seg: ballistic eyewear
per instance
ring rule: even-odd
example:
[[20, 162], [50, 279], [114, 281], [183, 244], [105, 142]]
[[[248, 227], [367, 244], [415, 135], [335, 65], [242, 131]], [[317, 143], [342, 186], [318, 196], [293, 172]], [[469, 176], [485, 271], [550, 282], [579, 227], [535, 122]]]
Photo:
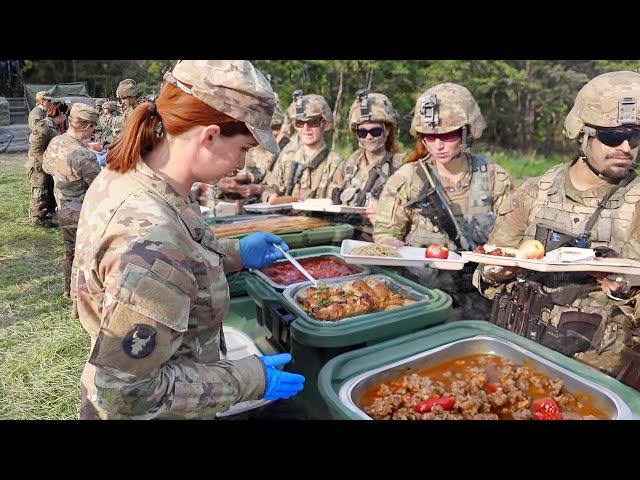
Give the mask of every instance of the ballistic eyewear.
[[640, 128], [634, 127], [619, 127], [621, 128], [605, 129], [597, 129], [595, 137], [603, 144], [609, 147], [616, 147], [622, 144], [626, 140], [628, 141], [630, 148], [637, 148], [640, 144]]
[[461, 139], [462, 135], [461, 129], [458, 129], [451, 132], [440, 134], [422, 134], [422, 138], [429, 142], [433, 142], [438, 139], [444, 142], [451, 142], [456, 140]]
[[370, 135], [375, 138], [380, 137], [383, 133], [385, 128], [381, 127], [375, 127], [370, 129], [358, 128], [356, 131], [357, 136], [362, 139], [366, 138], [368, 134], [372, 134]]
[[309, 127], [315, 128], [320, 127], [322, 121], [322, 117], [318, 116], [320, 117], [316, 117], [310, 118], [311, 119], [305, 121], [301, 120], [295, 120], [295, 127], [299, 128], [303, 128], [305, 124]]

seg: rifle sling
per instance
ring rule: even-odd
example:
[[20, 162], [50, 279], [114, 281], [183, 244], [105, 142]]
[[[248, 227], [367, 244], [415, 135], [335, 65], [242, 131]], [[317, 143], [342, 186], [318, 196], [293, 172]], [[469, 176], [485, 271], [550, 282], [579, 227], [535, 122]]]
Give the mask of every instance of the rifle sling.
[[[361, 207], [365, 205], [366, 201], [366, 195], [373, 187], [380, 176], [382, 175], [381, 168], [385, 163], [389, 163], [390, 167], [393, 156], [393, 152], [386, 151], [384, 156], [382, 160], [376, 165], [372, 168], [368, 175], [367, 179], [364, 186], [359, 193], [356, 201], [355, 206]], [[365, 158], [366, 161], [366, 155]]]
[[608, 192], [598, 204], [596, 209], [585, 225], [584, 235], [588, 238], [591, 236], [591, 231], [598, 219], [601, 213], [606, 207], [609, 200], [619, 189], [624, 188], [632, 181], [634, 180], [637, 175], [635, 170], [631, 170], [625, 177]]
[[[316, 169], [329, 155], [329, 148], [326, 144], [307, 165], [299, 168], [300, 163], [293, 160], [291, 174], [285, 190], [285, 195], [288, 196], [292, 194], [293, 189], [298, 182], [303, 172], [308, 169], [310, 172]], [[313, 198], [315, 192], [311, 193], [310, 198]]]

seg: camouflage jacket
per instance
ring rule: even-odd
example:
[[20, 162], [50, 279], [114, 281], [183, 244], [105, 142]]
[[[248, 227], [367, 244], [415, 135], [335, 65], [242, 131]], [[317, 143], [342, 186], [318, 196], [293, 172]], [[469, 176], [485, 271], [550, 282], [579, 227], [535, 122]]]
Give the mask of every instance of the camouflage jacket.
[[246, 154], [244, 171], [250, 176], [250, 183], [258, 184], [262, 183], [274, 167], [277, 156], [266, 150], [260, 146], [258, 146], [249, 150]]
[[[325, 157], [324, 154], [330, 148], [326, 145], [312, 158], [307, 158], [304, 152], [304, 146], [300, 145], [297, 149], [284, 148], [275, 164], [271, 183], [266, 187], [262, 197], [263, 201], [268, 201], [269, 197], [275, 193], [282, 195], [292, 195], [301, 200], [308, 198], [323, 198], [330, 195], [328, 188], [338, 167], [343, 160], [338, 153], [330, 151]], [[324, 159], [312, 168], [312, 163], [322, 154]], [[296, 167], [302, 172], [297, 176], [295, 171]], [[289, 186], [290, 192], [286, 191]]]
[[[517, 247], [523, 240], [534, 238], [537, 225], [541, 224], [577, 235], [583, 233], [585, 225], [597, 207], [598, 203], [613, 186], [606, 184], [583, 191], [574, 188], [569, 175], [569, 163], [556, 166], [541, 176], [529, 179], [500, 207], [494, 228], [487, 242], [498, 246]], [[541, 284], [544, 290], [560, 299], [543, 321], [557, 327], [564, 312], [580, 312], [599, 315], [605, 319], [594, 338], [594, 349], [576, 354], [576, 357], [607, 372], [614, 373], [619, 364], [622, 345], [631, 342], [631, 331], [636, 331], [640, 325], [640, 293], [624, 300], [615, 300], [608, 297], [594, 279], [580, 272], [573, 274], [561, 274], [545, 273], [523, 270], [519, 273]], [[592, 247], [606, 246], [616, 251], [620, 257], [640, 260], [640, 177], [636, 177], [630, 184], [614, 193], [601, 213], [591, 232]], [[475, 272], [474, 283], [486, 297], [492, 299], [498, 293], [511, 291], [516, 282], [492, 283], [483, 281], [480, 276], [482, 265]], [[640, 342], [640, 336], [633, 334], [634, 342]]]
[[[428, 160], [422, 159], [404, 165], [389, 178], [379, 199], [374, 228], [374, 241], [399, 246], [406, 244], [421, 247], [432, 242], [446, 245], [451, 250], [458, 250], [457, 246], [451, 238], [428, 218], [421, 214], [421, 209], [416, 206], [412, 208], [405, 208], [408, 203], [417, 199], [423, 190], [424, 184], [417, 172], [420, 167], [419, 162], [427, 162], [432, 165]], [[472, 172], [470, 160], [469, 168], [459, 181], [452, 185], [443, 178], [439, 180], [448, 198], [450, 207], [457, 221], [462, 224], [472, 217], [486, 217], [491, 220], [491, 225], [483, 229], [485, 237], [489, 234], [495, 214], [505, 198], [513, 189], [512, 181], [507, 172], [497, 165], [486, 161], [486, 175], [482, 172]], [[437, 168], [432, 166], [431, 171], [437, 176]]]
[[88, 188], [101, 171], [101, 168], [97, 161], [95, 152], [83, 146], [81, 142], [69, 134], [65, 133], [54, 137], [49, 143], [43, 157], [43, 170], [53, 176], [54, 182], [54, 195], [60, 211], [67, 209], [79, 213]]
[[29, 136], [29, 148], [28, 155], [30, 160], [42, 161], [42, 157], [48, 145], [52, 139], [60, 134], [58, 127], [50, 117], [45, 117], [44, 119], [36, 121], [36, 122]]
[[260, 361], [255, 355], [234, 361], [221, 360], [221, 351], [225, 350], [222, 323], [231, 303], [225, 273], [242, 268], [238, 240], [217, 240], [201, 215], [197, 202], [186, 200], [139, 159], [136, 169], [123, 174], [106, 169], [88, 191], [79, 224], [71, 292], [77, 299], [80, 321], [91, 337], [91, 352], [82, 377], [83, 394], [103, 419], [208, 418], [238, 402], [261, 398], [265, 389], [265, 373]]
[[134, 107], [128, 107], [123, 110], [121, 114], [118, 115], [113, 119], [111, 124], [113, 137], [117, 136], [122, 130], [126, 124], [127, 121], [135, 109], [135, 105]]
[[95, 142], [105, 142], [108, 137], [113, 135], [113, 125], [115, 121], [119, 114], [115, 113], [104, 114], [99, 116], [93, 138]]
[[403, 161], [406, 154], [402, 153], [392, 154], [388, 152], [375, 164], [369, 164], [365, 157], [363, 149], [358, 149], [348, 157], [346, 161], [336, 171], [331, 185], [328, 190], [330, 194], [336, 187], [340, 192], [340, 197], [342, 204], [346, 204], [354, 206], [365, 206], [363, 205], [356, 205], [360, 192], [365, 186], [372, 170], [377, 167], [378, 175], [374, 184], [370, 186], [368, 193], [372, 193], [372, 198], [378, 199], [388, 178], [403, 165]]
[[31, 111], [28, 116], [28, 124], [30, 129], [33, 130], [37, 121], [45, 118], [46, 114], [46, 110], [40, 105], [36, 105]]

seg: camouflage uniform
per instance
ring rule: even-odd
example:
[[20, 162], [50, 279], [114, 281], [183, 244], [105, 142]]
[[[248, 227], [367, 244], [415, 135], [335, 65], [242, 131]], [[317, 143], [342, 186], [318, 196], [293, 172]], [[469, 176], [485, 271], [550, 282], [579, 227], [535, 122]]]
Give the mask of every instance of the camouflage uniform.
[[[539, 283], [552, 300], [551, 307], [542, 311], [535, 330], [518, 333], [590, 364], [640, 390], [640, 333], [640, 293], [629, 292], [629, 298], [613, 301], [593, 278], [583, 273], [544, 273], [520, 270], [519, 280], [503, 282], [491, 282], [481, 277], [482, 265], [476, 272], [474, 282], [487, 298], [494, 299], [498, 309], [501, 296], [517, 290], [516, 286], [527, 279]], [[581, 191], [574, 186], [569, 175], [572, 162], [555, 166], [541, 176], [527, 180], [510, 199], [502, 204], [488, 242], [499, 246], [516, 247], [524, 240], [534, 238], [539, 224], [578, 236], [584, 232], [586, 223], [593, 215], [600, 201], [614, 188], [613, 184], [600, 185]], [[580, 136], [588, 137], [589, 125], [604, 127], [618, 126], [618, 98], [628, 98], [640, 103], [640, 74], [632, 72], [612, 72], [595, 78], [585, 85], [578, 95], [575, 105], [565, 121], [565, 135], [582, 143]], [[636, 177], [629, 184], [615, 191], [600, 214], [591, 231], [591, 248], [610, 247], [621, 257], [640, 260], [640, 178]], [[640, 112], [636, 106], [635, 125], [640, 124]], [[589, 151], [584, 141], [582, 154]]]
[[[45, 118], [46, 114], [46, 109], [39, 102], [30, 112], [28, 118], [28, 123], [30, 130], [33, 130], [37, 121]], [[37, 102], [43, 100], [51, 100], [52, 97], [48, 95], [46, 91], [38, 91], [35, 98]]]
[[109, 108], [110, 112], [106, 114], [102, 113], [99, 118], [96, 127], [96, 133], [94, 133], [94, 141], [99, 142], [104, 142], [113, 137], [113, 125], [119, 115], [117, 111], [116, 103], [112, 101], [108, 101], [103, 104], [103, 108]]
[[[121, 132], [129, 118], [135, 109], [135, 106], [126, 106], [119, 115], [112, 120], [112, 134], [114, 138], [116, 136]], [[137, 96], [136, 83], [133, 79], [126, 79], [121, 81], [116, 90], [116, 97], [121, 98], [125, 96]]]
[[[297, 148], [287, 146], [281, 153], [273, 168], [273, 175], [268, 177], [269, 183], [262, 196], [263, 201], [267, 201], [273, 194], [294, 196], [301, 200], [308, 198], [323, 198], [330, 195], [329, 187], [333, 179], [333, 175], [343, 160], [339, 154], [330, 150], [328, 145], [323, 140], [322, 145], [316, 152], [313, 157], [307, 157], [303, 144], [299, 142]], [[307, 120], [313, 117], [321, 116], [328, 123], [333, 123], [333, 115], [328, 105], [322, 96], [311, 94], [300, 97], [300, 113], [296, 114], [296, 119]]]
[[[502, 168], [478, 156], [465, 153], [468, 163], [468, 169], [457, 183], [451, 183], [447, 178], [440, 178], [434, 164], [427, 158], [406, 164], [389, 178], [380, 197], [373, 234], [374, 241], [396, 246], [409, 245], [422, 248], [432, 242], [442, 244], [454, 252], [460, 248], [438, 225], [424, 215], [417, 205], [407, 208], [407, 204], [419, 198], [426, 189], [419, 170], [428, 167], [435, 180], [439, 181], [448, 199], [448, 204], [455, 218], [469, 239], [476, 244], [483, 244], [492, 228], [496, 212], [507, 195], [513, 189], [511, 178]], [[412, 125], [412, 133], [447, 133], [463, 127], [476, 139], [480, 136], [485, 125], [478, 106], [468, 90], [458, 85], [442, 84], [426, 91], [418, 100]], [[473, 288], [471, 281], [472, 270], [471, 265], [462, 271], [438, 270], [426, 267], [406, 267], [410, 275], [428, 288], [438, 288], [452, 295], [457, 315], [465, 319], [479, 319], [488, 318], [490, 305]], [[436, 95], [440, 122], [430, 127], [423, 115], [422, 105], [431, 95]]]
[[[65, 292], [69, 292], [70, 288], [71, 270], [75, 252], [76, 232], [81, 209], [85, 195], [89, 186], [101, 171], [94, 152], [83, 146], [80, 140], [73, 137], [68, 132], [53, 138], [50, 142], [43, 156], [43, 170], [53, 176], [54, 182], [54, 192], [58, 207], [58, 219], [65, 243], [66, 248], [65, 263]], [[71, 109], [70, 117], [93, 121], [97, 121], [97, 113], [93, 108], [76, 102]]]
[[54, 213], [56, 208], [56, 202], [54, 196], [54, 184], [53, 177], [44, 171], [42, 167], [42, 161], [43, 155], [51, 140], [59, 134], [59, 130], [52, 118], [47, 117], [42, 120], [38, 120], [35, 124], [29, 136], [29, 143], [28, 160], [26, 166], [31, 189], [29, 207], [29, 219], [33, 223], [43, 219], [49, 215]]
[[[91, 352], [82, 376], [80, 417], [109, 419], [210, 418], [237, 402], [262, 398], [266, 386], [264, 369], [256, 355], [234, 361], [220, 360], [225, 351], [222, 322], [229, 308], [229, 289], [224, 273], [241, 269], [240, 249], [238, 240], [217, 240], [201, 215], [197, 203], [182, 197], [139, 158], [136, 168], [123, 174], [106, 169], [88, 191], [80, 220], [78, 235], [79, 254], [74, 267], [74, 291], [82, 324], [91, 336]], [[244, 122], [262, 146], [278, 151], [269, 128], [274, 101], [270, 86], [262, 74], [246, 61], [199, 61], [181, 61], [165, 79], [214, 108]]]

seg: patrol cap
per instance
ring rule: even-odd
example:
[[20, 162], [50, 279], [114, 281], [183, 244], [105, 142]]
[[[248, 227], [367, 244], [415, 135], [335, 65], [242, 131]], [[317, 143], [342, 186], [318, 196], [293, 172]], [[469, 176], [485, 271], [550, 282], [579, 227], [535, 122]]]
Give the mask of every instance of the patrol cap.
[[275, 154], [279, 153], [279, 148], [272, 133], [270, 126], [276, 103], [276, 98], [270, 84], [261, 72], [247, 60], [184, 60], [178, 62], [171, 72], [165, 73], [165, 81], [174, 85], [216, 110], [244, 123], [262, 147]]
[[117, 88], [116, 93], [117, 98], [121, 98], [131, 96], [137, 96], [136, 88], [136, 84], [135, 80], [131, 79], [123, 79], [119, 84]]
[[566, 117], [564, 124], [564, 134], [571, 139], [577, 138], [585, 125], [596, 127], [616, 127], [626, 125], [640, 125], [640, 73], [629, 71], [616, 71], [599, 75], [584, 85], [578, 93], [573, 107]]
[[292, 119], [306, 121], [314, 117], [321, 116], [326, 121], [333, 124], [333, 114], [327, 102], [321, 95], [311, 94], [298, 96], [297, 99], [294, 95], [294, 100], [287, 111]]
[[115, 101], [107, 101], [102, 104], [102, 109], [107, 109], [110, 111], [114, 111], [117, 109], [117, 105]]
[[96, 99], [94, 103], [96, 107], [99, 107], [103, 105], [106, 101], [106, 99], [102, 98], [98, 98], [100, 99]]
[[72, 105], [69, 117], [72, 119], [82, 120], [96, 123], [98, 119], [98, 113], [94, 108], [81, 102], [77, 102]]
[[48, 93], [47, 91], [39, 91], [38, 93], [37, 91], [35, 98], [37, 101], [40, 100], [51, 100], [52, 98]]

